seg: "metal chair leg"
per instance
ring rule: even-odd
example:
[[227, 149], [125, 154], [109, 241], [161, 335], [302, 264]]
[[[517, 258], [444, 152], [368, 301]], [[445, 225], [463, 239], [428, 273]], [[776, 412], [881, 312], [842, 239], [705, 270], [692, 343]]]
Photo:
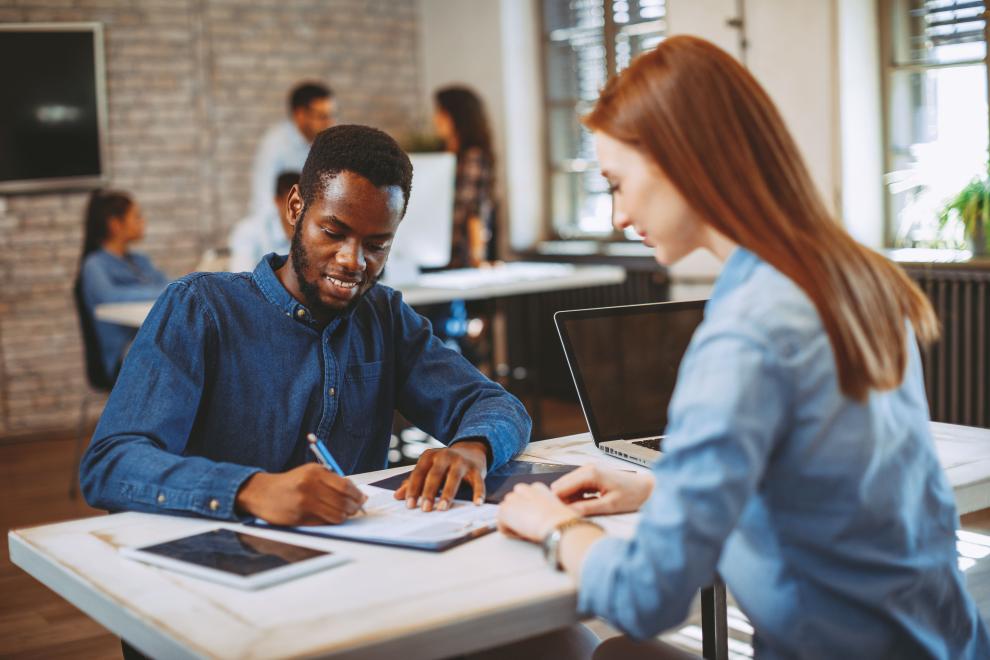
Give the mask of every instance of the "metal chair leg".
[[83, 440], [88, 426], [88, 410], [92, 395], [92, 393], [87, 391], [81, 404], [73, 455], [72, 471], [70, 477], [69, 498], [75, 500], [79, 492], [78, 474], [81, 457]]
[[725, 583], [717, 577], [712, 586], [701, 590], [702, 639], [703, 649], [703, 657], [707, 660], [727, 660], [728, 656], [727, 631], [727, 608]]

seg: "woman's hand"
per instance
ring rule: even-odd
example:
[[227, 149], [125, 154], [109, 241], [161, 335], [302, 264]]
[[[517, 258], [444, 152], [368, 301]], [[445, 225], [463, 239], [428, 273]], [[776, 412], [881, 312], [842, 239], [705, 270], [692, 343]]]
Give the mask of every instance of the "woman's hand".
[[[563, 476], [552, 484], [550, 488], [553, 494], [569, 504], [571, 510], [582, 516], [624, 513], [638, 510], [648, 498], [654, 487], [654, 479], [650, 473], [635, 473], [601, 468], [594, 465], [585, 465]], [[597, 493], [599, 497], [587, 497]]]
[[564, 503], [542, 482], [532, 484], [517, 484], [512, 491], [505, 496], [499, 508], [498, 515], [499, 528], [503, 533], [530, 541], [539, 542], [557, 525], [572, 518], [578, 517], [578, 514]]

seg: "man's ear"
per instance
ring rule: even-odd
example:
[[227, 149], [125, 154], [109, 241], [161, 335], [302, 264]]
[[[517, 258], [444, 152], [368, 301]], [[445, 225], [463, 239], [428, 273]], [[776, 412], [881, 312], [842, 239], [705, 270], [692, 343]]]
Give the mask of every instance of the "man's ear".
[[286, 200], [288, 210], [287, 217], [290, 226], [295, 227], [299, 218], [302, 214], [304, 209], [304, 203], [300, 193], [298, 184], [295, 184], [290, 190]]

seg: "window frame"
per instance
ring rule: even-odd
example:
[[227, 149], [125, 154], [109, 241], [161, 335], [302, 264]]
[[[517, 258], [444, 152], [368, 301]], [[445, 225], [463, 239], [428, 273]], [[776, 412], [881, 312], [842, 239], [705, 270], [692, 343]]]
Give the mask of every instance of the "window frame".
[[[560, 101], [552, 102], [549, 92], [549, 51], [551, 43], [546, 18], [544, 0], [538, 0], [537, 22], [540, 42], [540, 61], [539, 78], [542, 95], [543, 119], [544, 174], [543, 195], [545, 202], [544, 228], [543, 235], [554, 241], [571, 241], [594, 242], [601, 246], [613, 243], [636, 243], [639, 239], [628, 237], [625, 233], [612, 227], [609, 233], [584, 232], [577, 230], [577, 218], [574, 219], [574, 231], [566, 234], [561, 233], [555, 223], [555, 209], [553, 193], [553, 184], [556, 174], [565, 173], [578, 174], [598, 167], [597, 161], [584, 161], [581, 169], [563, 169], [554, 161], [551, 134], [553, 126], [551, 121], [552, 111], [563, 106]], [[620, 31], [615, 22], [615, 0], [602, 0], [604, 17], [601, 33], [605, 51], [606, 83], [617, 75], [616, 41]], [[667, 13], [669, 0], [666, 1], [663, 17], [637, 24], [644, 25], [656, 22], [663, 24], [663, 37], [667, 34]], [[575, 99], [573, 105], [578, 114], [582, 114], [580, 99]], [[571, 164], [584, 159], [570, 159]], [[611, 213], [614, 219], [614, 202]]]
[[[879, 0], [877, 4], [879, 29], [881, 95], [883, 165], [883, 178], [880, 182], [883, 206], [883, 241], [886, 248], [896, 248], [895, 242], [898, 230], [888, 183], [886, 179], [894, 168], [893, 148], [891, 136], [892, 111], [891, 86], [894, 75], [903, 72], [920, 72], [983, 64], [987, 80], [986, 92], [988, 104], [990, 108], [990, 10], [987, 0], [983, 0], [984, 40], [986, 47], [983, 58], [947, 63], [899, 63], [896, 59], [894, 26], [895, 4], [898, 0]], [[988, 140], [987, 155], [990, 160], [990, 140]], [[988, 130], [990, 130], [990, 111], [987, 115]]]

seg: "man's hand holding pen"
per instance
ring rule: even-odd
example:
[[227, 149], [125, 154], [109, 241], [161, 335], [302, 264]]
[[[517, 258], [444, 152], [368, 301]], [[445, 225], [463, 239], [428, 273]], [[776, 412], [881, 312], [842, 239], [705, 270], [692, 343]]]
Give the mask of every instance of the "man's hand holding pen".
[[283, 473], [256, 473], [247, 480], [237, 494], [236, 503], [238, 510], [251, 514], [272, 524], [289, 526], [340, 523], [359, 511], [367, 498], [354, 483], [317, 463], [309, 463]]
[[[356, 485], [344, 476], [326, 445], [310, 434], [310, 450], [319, 460], [280, 474], [258, 473], [249, 478], [238, 492], [236, 504], [239, 511], [254, 515], [272, 524], [287, 525], [339, 524], [359, 512], [367, 498]], [[395, 493], [396, 499], [405, 499], [409, 508], [421, 507], [423, 511], [442, 511], [450, 508], [460, 484], [465, 481], [471, 485], [475, 504], [483, 504], [486, 494], [484, 481], [490, 457], [487, 441], [479, 440], [462, 440], [446, 448], [428, 450], [422, 454], [414, 469]]]
[[489, 451], [487, 442], [480, 440], [461, 440], [446, 448], [426, 450], [420, 457], [414, 469], [395, 493], [395, 499], [405, 499], [409, 508], [420, 507], [423, 511], [448, 510], [462, 481], [469, 483], [473, 489], [472, 499], [476, 505], [484, 502], [486, 494], [484, 481], [489, 461]]

